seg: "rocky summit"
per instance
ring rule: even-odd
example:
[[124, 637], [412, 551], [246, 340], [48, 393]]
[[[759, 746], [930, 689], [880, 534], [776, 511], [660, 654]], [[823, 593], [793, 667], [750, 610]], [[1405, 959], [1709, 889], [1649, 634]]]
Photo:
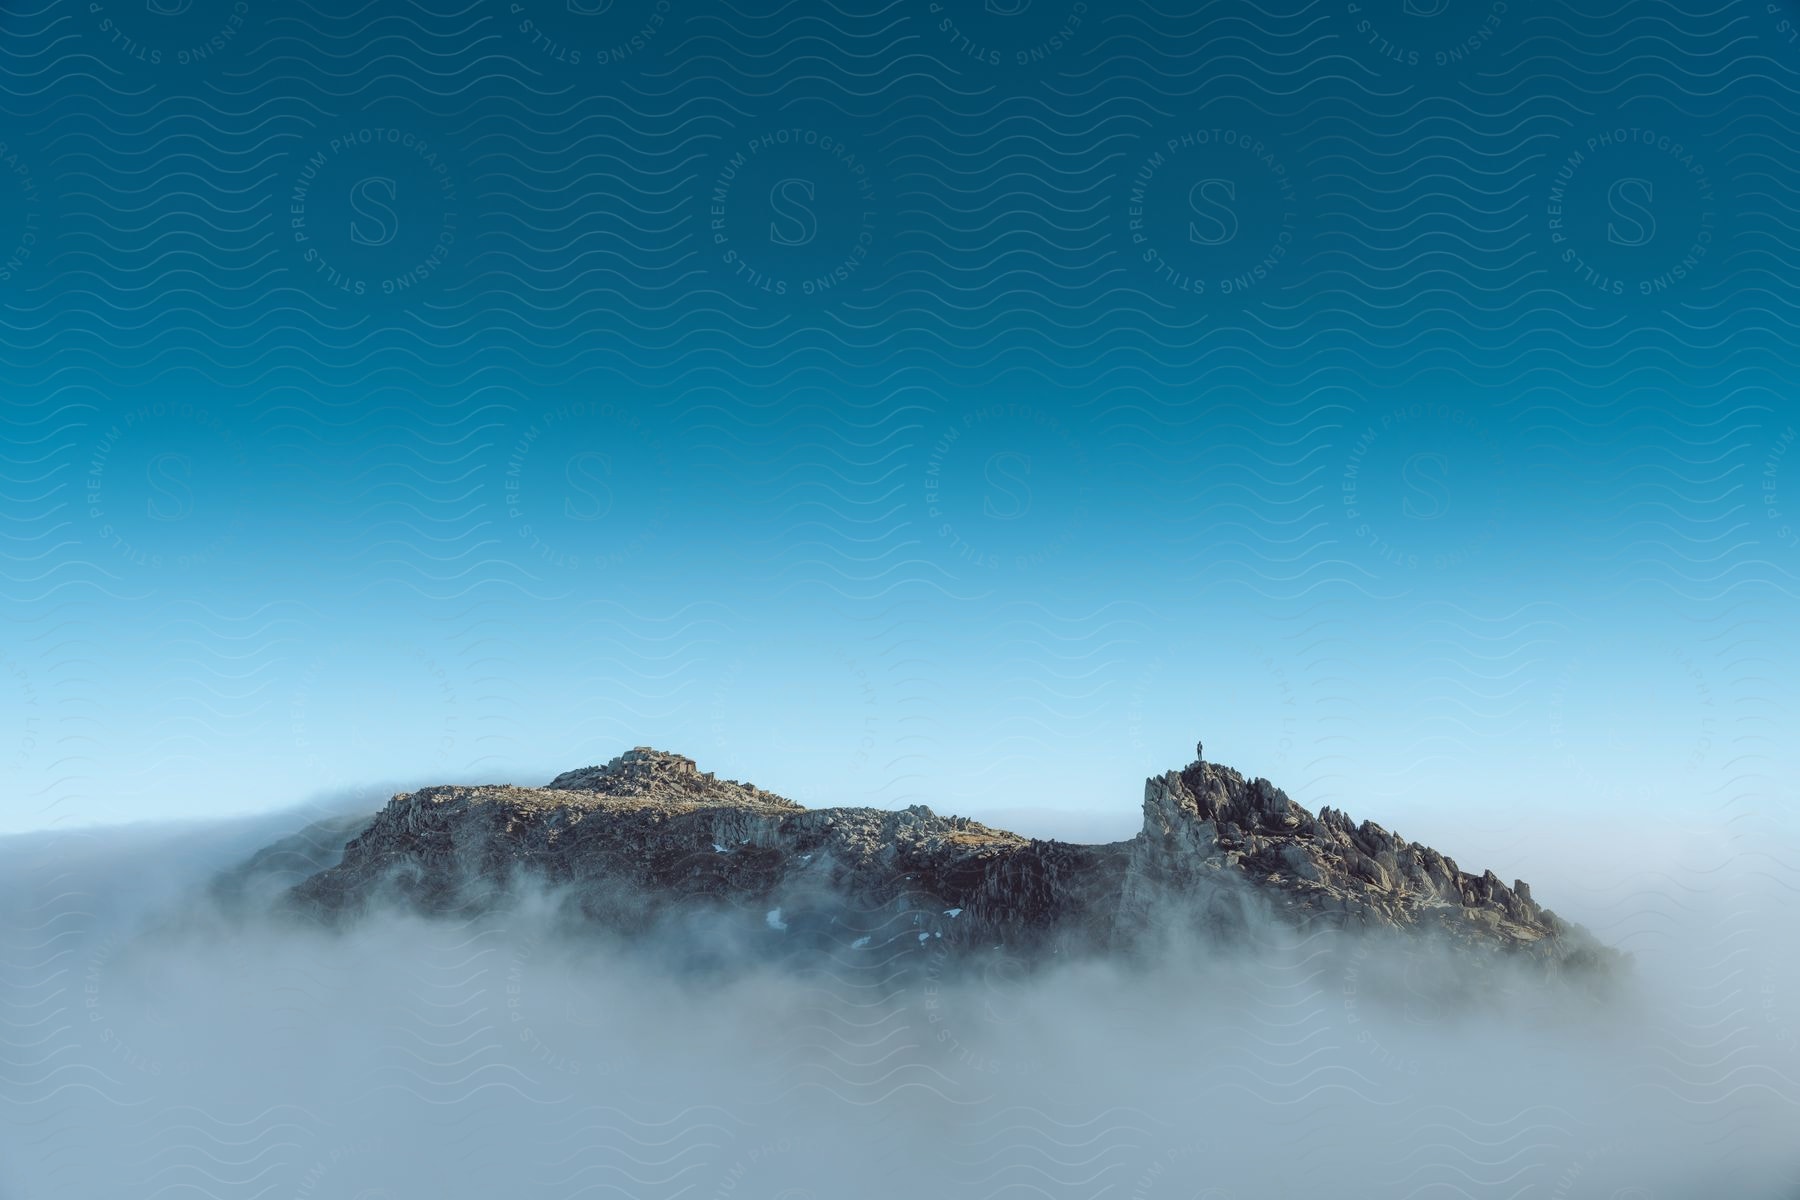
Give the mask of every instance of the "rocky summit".
[[326, 921], [343, 921], [379, 901], [437, 913], [503, 905], [525, 888], [550, 889], [578, 920], [621, 933], [670, 932], [670, 920], [734, 913], [757, 937], [865, 945], [871, 930], [902, 926], [937, 945], [1130, 952], [1189, 935], [1229, 940], [1265, 928], [1370, 930], [1433, 938], [1463, 950], [1554, 968], [1611, 966], [1621, 956], [1537, 903], [1525, 882], [1467, 872], [1440, 852], [1329, 807], [1312, 814], [1269, 782], [1202, 759], [1145, 782], [1142, 831], [1127, 841], [1089, 846], [1029, 838], [928, 809], [808, 808], [751, 784], [718, 779], [682, 756], [639, 746], [605, 763], [560, 774], [545, 786], [437, 786], [395, 796], [329, 864], [284, 893], [288, 906]]

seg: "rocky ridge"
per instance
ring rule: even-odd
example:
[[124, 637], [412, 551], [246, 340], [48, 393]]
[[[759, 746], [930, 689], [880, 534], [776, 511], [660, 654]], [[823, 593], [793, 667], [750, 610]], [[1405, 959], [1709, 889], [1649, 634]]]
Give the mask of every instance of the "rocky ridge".
[[324, 920], [344, 919], [381, 896], [430, 913], [502, 903], [525, 882], [561, 889], [581, 918], [620, 932], [646, 932], [679, 913], [735, 911], [769, 935], [865, 928], [872, 916], [933, 914], [928, 935], [955, 943], [1119, 950], [1195, 924], [1223, 938], [1255, 928], [1261, 916], [1298, 928], [1365, 929], [1438, 936], [1457, 946], [1563, 967], [1610, 965], [1620, 956], [1536, 902], [1527, 884], [1464, 871], [1448, 856], [1328, 807], [1314, 815], [1269, 782], [1201, 759], [1145, 782], [1143, 831], [1124, 842], [1088, 846], [1033, 839], [928, 809], [809, 808], [750, 784], [716, 778], [681, 756], [640, 746], [601, 765], [564, 772], [544, 787], [438, 786], [398, 795], [344, 849], [341, 860], [288, 891], [289, 903]]

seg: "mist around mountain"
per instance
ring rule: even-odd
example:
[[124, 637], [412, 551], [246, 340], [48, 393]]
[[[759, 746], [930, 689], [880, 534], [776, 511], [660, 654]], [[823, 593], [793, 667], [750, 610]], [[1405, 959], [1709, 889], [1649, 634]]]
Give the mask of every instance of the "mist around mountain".
[[917, 804], [901, 810], [848, 807], [807, 808], [755, 784], [720, 779], [683, 755], [639, 746], [598, 765], [562, 772], [543, 787], [444, 785], [398, 794], [363, 826], [329, 819], [264, 848], [218, 882], [223, 894], [247, 894], [302, 875], [273, 901], [299, 918], [340, 924], [373, 907], [465, 916], [505, 907], [523, 890], [557, 893], [560, 916], [586, 929], [634, 935], [691, 961], [728, 965], [719, 944], [743, 948], [752, 964], [809, 954], [882, 971], [934, 954], [958, 973], [1005, 955], [1032, 966], [1096, 955], [1120, 964], [1157, 962], [1197, 939], [1220, 951], [1254, 944], [1270, 929], [1367, 948], [1388, 939], [1432, 941], [1456, 961], [1441, 985], [1463, 1004], [1494, 1003], [1519, 978], [1533, 991], [1559, 983], [1605, 991], [1629, 968], [1629, 959], [1537, 902], [1523, 879], [1507, 885], [1491, 870], [1465, 871], [1452, 857], [1330, 807], [1312, 813], [1271, 782], [1204, 759], [1200, 743], [1193, 762], [1144, 781], [1142, 829], [1126, 840], [1091, 845], [1028, 837]]
[[1794, 1127], [1800, 980], [1776, 875], [1705, 872], [1731, 831], [1617, 830], [1570, 858], [1584, 868], [1533, 878], [1531, 892], [1632, 959], [1609, 990], [1574, 987], [1526, 955], [1499, 955], [1471, 990], [1468, 952], [1442, 939], [1310, 926], [1252, 906], [1229, 938], [1188, 929], [1124, 957], [1101, 946], [944, 950], [968, 912], [868, 909], [857, 937], [808, 939], [807, 912], [725, 906], [658, 911], [648, 932], [570, 919], [572, 887], [516, 874], [503, 902], [431, 911], [388, 889], [369, 889], [353, 919], [320, 919], [286, 902], [396, 803], [366, 792], [255, 820], [33, 835], [0, 841], [0, 898], [12, 915], [5, 954], [8, 1121], [0, 1191], [9, 1200], [74, 1197], [629, 1197], [1208, 1196], [1791, 1197], [1800, 1193]]

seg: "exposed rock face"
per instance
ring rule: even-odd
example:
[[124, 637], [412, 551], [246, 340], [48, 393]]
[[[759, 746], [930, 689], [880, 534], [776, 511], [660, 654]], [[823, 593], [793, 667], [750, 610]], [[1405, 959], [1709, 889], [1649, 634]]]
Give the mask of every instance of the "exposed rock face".
[[1146, 781], [1144, 831], [1135, 839], [1123, 894], [1125, 911], [1140, 913], [1169, 897], [1196, 893], [1218, 877], [1252, 885], [1255, 894], [1294, 920], [1355, 927], [1433, 930], [1467, 945], [1486, 945], [1556, 959], [1602, 950], [1587, 934], [1536, 904], [1523, 880], [1508, 887], [1491, 871], [1471, 876], [1435, 849], [1410, 842], [1372, 822], [1357, 823], [1341, 811], [1326, 807], [1315, 816], [1264, 779], [1247, 780], [1231, 769], [1198, 760], [1183, 770]]
[[681, 756], [639, 747], [603, 765], [566, 772], [544, 788], [440, 786], [396, 796], [344, 850], [341, 862], [297, 884], [289, 898], [305, 910], [330, 918], [345, 916], [382, 894], [429, 912], [496, 904], [525, 881], [564, 888], [581, 917], [620, 931], [641, 931], [682, 912], [740, 910], [771, 931], [857, 927], [856, 914], [932, 913], [926, 936], [959, 943], [1118, 950], [1191, 921], [1223, 937], [1248, 928], [1256, 914], [1274, 915], [1293, 925], [1440, 933], [1462, 948], [1503, 952], [1558, 965], [1603, 966], [1618, 956], [1535, 903], [1526, 884], [1466, 873], [1444, 855], [1327, 807], [1315, 816], [1268, 782], [1201, 760], [1146, 782], [1143, 832], [1126, 842], [1085, 846], [1030, 839], [916, 805], [900, 812], [865, 808], [809, 809], [751, 785], [715, 779]]

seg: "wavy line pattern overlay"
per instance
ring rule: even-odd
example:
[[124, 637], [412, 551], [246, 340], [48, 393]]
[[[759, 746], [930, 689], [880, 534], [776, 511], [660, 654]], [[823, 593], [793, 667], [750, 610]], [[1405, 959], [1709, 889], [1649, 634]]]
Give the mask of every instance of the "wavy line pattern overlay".
[[[1800, 891], [1793, 812], [1800, 642], [1800, 9], [1786, 0], [1206, 0], [717, 0], [18, 0], [0, 11], [0, 590], [0, 831], [13, 835], [0, 956], [0, 1198], [819, 1197], [839, 1193], [989, 1197], [1647, 1197], [1800, 1195], [1800, 1160], [1769, 1176], [1759, 1149], [1800, 1127], [1800, 976], [1769, 934]], [[1319, 937], [1172, 977], [1168, 993], [1083, 974], [1060, 1014], [998, 946], [968, 987], [949, 987], [931, 945], [954, 913], [850, 913], [791, 982], [695, 997], [544, 937], [529, 915], [404, 924], [326, 950], [145, 922], [180, 881], [307, 827], [262, 861], [271, 880], [318, 870], [391, 791], [437, 782], [529, 782], [648, 743], [815, 805], [911, 806], [1104, 840], [1137, 830], [1136, 780], [1181, 762], [1199, 733], [1225, 762], [1560, 893], [1557, 909], [1638, 956], [1657, 998], [1567, 1087], [1541, 1042], [1473, 1042], [1454, 1014], [1413, 996], [1395, 1026], [1373, 1016], [1372, 976]], [[199, 820], [130, 844], [111, 824]]]

